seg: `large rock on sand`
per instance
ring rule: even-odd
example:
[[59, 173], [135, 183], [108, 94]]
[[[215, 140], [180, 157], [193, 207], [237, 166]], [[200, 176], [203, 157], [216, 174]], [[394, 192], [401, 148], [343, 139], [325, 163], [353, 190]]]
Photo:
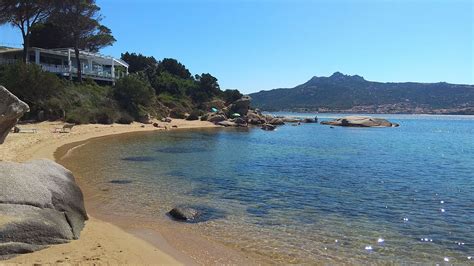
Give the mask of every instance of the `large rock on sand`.
[[25, 103], [20, 100], [14, 95], [8, 91], [4, 86], [0, 86], [0, 144], [2, 144], [10, 131], [15, 125], [20, 117], [25, 113], [29, 111], [29, 106]]
[[355, 127], [398, 127], [399, 125], [395, 123], [390, 122], [385, 119], [381, 118], [368, 117], [364, 116], [348, 116], [329, 121], [322, 121], [321, 124], [328, 125], [336, 126]]
[[86, 220], [87, 216], [84, 206], [82, 192], [76, 184], [73, 175], [66, 169], [57, 163], [47, 160], [36, 160], [25, 163], [0, 162], [0, 259], [5, 259], [19, 254], [31, 252], [44, 248], [52, 244], [64, 243], [78, 238]]
[[208, 116], [207, 121], [214, 123], [218, 123], [222, 121], [225, 121], [227, 119], [225, 115], [221, 114], [214, 113], [210, 113]]

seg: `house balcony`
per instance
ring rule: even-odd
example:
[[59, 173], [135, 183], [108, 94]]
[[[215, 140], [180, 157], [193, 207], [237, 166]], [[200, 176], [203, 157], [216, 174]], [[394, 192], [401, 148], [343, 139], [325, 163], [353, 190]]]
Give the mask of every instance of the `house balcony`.
[[[128, 64], [122, 60], [111, 57], [85, 51], [80, 51], [80, 62], [82, 66], [82, 74], [83, 78], [89, 78], [94, 80], [103, 81], [114, 82], [118, 79], [128, 75]], [[51, 50], [32, 47], [30, 48], [29, 59], [30, 63], [34, 63], [40, 66], [44, 71], [56, 74], [65, 77], [77, 77], [77, 70], [76, 66], [77, 62], [75, 57], [71, 56], [74, 51], [69, 48], [49, 49]], [[19, 61], [22, 56], [22, 49], [14, 48], [0, 50], [0, 65], [5, 64], [13, 64]]]

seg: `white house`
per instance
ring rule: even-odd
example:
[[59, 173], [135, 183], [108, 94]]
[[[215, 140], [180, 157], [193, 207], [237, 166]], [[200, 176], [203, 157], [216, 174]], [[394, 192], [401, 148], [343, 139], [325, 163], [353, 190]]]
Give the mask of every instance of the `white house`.
[[[97, 81], [101, 81], [114, 82], [118, 79], [128, 74], [128, 64], [122, 60], [96, 53], [80, 50], [80, 61], [82, 65], [82, 72], [83, 78], [90, 78]], [[77, 65], [74, 50], [71, 48], [45, 49], [32, 47], [29, 50], [29, 61], [38, 65], [45, 71], [57, 74], [66, 77], [77, 77]], [[0, 47], [0, 64], [12, 64], [22, 59], [23, 49], [15, 48]]]

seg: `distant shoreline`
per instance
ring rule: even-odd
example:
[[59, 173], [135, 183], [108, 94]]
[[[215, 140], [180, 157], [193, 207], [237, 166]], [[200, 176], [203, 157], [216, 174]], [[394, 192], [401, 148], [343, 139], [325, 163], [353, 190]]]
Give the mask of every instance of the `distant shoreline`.
[[262, 109], [262, 111], [271, 113], [278, 112], [302, 113], [315, 114], [362, 114], [369, 115], [373, 114], [380, 115], [474, 115], [474, 110], [466, 113], [460, 112], [459, 113], [453, 112], [444, 113], [432, 112], [419, 112], [421, 113], [413, 112], [373, 112], [365, 111], [343, 110], [330, 110], [324, 111], [310, 110], [290, 109], [272, 110], [268, 110]]

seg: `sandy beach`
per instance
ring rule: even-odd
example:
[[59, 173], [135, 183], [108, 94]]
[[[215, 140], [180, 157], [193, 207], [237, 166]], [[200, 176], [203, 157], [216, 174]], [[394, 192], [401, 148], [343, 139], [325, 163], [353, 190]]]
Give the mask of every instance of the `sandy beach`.
[[[79, 239], [66, 244], [56, 245], [40, 251], [15, 257], [0, 264], [54, 264], [58, 263], [79, 264], [165, 264], [169, 265], [186, 264], [193, 264], [192, 260], [183, 256], [179, 252], [168, 246], [165, 241], [154, 239], [161, 244], [151, 243], [143, 240], [146, 236], [140, 238], [123, 230], [116, 226], [90, 216]], [[121, 125], [117, 124], [109, 125], [83, 125], [75, 126], [70, 133], [53, 133], [54, 129], [63, 127], [63, 123], [57, 122], [42, 122], [44, 123], [19, 125], [23, 129], [36, 129], [37, 133], [24, 133], [10, 134], [0, 149], [0, 160], [22, 162], [34, 159], [43, 158], [54, 160], [54, 153], [60, 147], [67, 144], [104, 136], [134, 132], [166, 130], [162, 128], [156, 128], [149, 124], [134, 123], [130, 125]], [[198, 121], [189, 121], [176, 119], [166, 125], [169, 130], [210, 127], [216, 127], [213, 123]], [[165, 126], [165, 123], [159, 122], [160, 126]]]

